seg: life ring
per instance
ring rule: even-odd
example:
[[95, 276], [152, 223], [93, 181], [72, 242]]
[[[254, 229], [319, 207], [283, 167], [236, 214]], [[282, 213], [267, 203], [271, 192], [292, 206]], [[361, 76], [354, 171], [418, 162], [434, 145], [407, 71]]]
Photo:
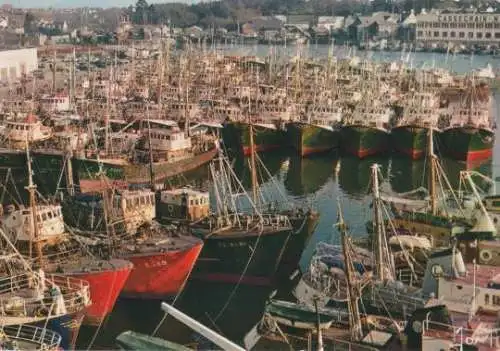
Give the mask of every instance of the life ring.
[[168, 208], [168, 212], [173, 212], [174, 208], [173, 209], [173, 205], [168, 205], [167, 210]]
[[490, 250], [483, 249], [485, 250], [481, 250], [480, 255], [480, 257], [483, 262], [487, 262], [491, 260], [492, 258], [492, 254]]

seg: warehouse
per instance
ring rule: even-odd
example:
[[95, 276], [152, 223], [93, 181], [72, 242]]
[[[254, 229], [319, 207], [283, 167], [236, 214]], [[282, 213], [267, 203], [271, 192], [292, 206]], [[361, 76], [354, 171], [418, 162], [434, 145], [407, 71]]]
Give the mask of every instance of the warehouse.
[[38, 65], [37, 56], [37, 48], [24, 48], [20, 49], [0, 51], [0, 81], [5, 82], [12, 82], [20, 78], [23, 73], [29, 73], [36, 69]]

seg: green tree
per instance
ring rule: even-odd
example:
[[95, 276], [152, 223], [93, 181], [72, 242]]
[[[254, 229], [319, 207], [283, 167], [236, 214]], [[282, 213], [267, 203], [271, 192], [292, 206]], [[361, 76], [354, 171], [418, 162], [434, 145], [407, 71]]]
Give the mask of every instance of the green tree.
[[133, 18], [133, 22], [136, 24], [146, 24], [148, 20], [149, 10], [149, 6], [146, 0], [138, 0], [135, 6], [135, 10]]
[[30, 34], [35, 32], [36, 28], [35, 27], [35, 23], [36, 19], [34, 15], [30, 12], [28, 11], [25, 16], [24, 25], [24, 31], [26, 34]]

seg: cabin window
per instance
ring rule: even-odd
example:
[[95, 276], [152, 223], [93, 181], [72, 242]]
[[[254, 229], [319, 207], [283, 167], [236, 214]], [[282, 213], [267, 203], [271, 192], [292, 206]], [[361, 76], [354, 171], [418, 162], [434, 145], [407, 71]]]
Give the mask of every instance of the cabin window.
[[140, 204], [143, 205], [145, 204], [145, 198], [144, 197], [140, 197]]
[[492, 205], [495, 207], [499, 207], [500, 205], [500, 201], [496, 200], [498, 201], [492, 201]]
[[41, 216], [43, 221], [46, 221], [47, 219], [47, 214], [46, 213], [42, 213], [42, 215]]
[[494, 296], [496, 295], [492, 296], [492, 304], [495, 305], [500, 305], [500, 296]]
[[192, 198], [190, 201], [190, 205], [194, 205], [194, 201]]
[[52, 220], [53, 216], [52, 212], [48, 212], [47, 215], [50, 220], [51, 218]]
[[485, 305], [488, 305], [489, 303], [490, 297], [489, 299], [489, 294], [485, 294]]

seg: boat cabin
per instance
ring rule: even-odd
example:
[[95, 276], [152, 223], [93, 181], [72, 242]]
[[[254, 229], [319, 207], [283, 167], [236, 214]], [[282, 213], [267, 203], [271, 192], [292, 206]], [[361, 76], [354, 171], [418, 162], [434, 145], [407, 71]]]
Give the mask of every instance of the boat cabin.
[[70, 100], [69, 95], [65, 94], [57, 94], [55, 95], [45, 96], [41, 98], [40, 104], [44, 110], [52, 112], [59, 112], [66, 111], [70, 110]]
[[51, 138], [52, 134], [52, 130], [48, 127], [43, 125], [34, 114], [30, 114], [22, 121], [11, 121], [7, 122], [6, 127], [4, 132], [7, 139], [12, 142], [19, 143], [25, 143], [26, 141], [33, 142], [42, 141]]
[[161, 192], [158, 210], [160, 218], [169, 219], [174, 219], [196, 221], [209, 215], [210, 209], [209, 193], [194, 190], [186, 188], [180, 189], [166, 190]]
[[376, 106], [362, 105], [355, 109], [353, 119], [354, 125], [359, 125], [368, 126], [379, 129], [383, 129], [387, 130], [390, 121], [392, 116], [392, 112], [390, 108], [382, 106]]
[[[61, 210], [61, 206], [57, 205], [38, 205], [36, 208], [36, 223], [38, 230], [38, 235], [39, 241], [52, 241], [57, 240], [60, 236], [65, 234], [65, 229], [64, 222]], [[32, 220], [31, 208], [22, 208], [15, 210], [7, 211], [3, 218], [2, 223], [3, 230], [10, 236], [16, 240], [23, 241], [29, 241], [33, 239], [34, 231]]]
[[130, 233], [136, 230], [140, 226], [145, 223], [152, 222], [156, 216], [156, 211], [155, 196], [154, 192], [147, 190], [123, 190], [114, 196], [113, 201], [113, 216], [124, 218], [126, 229], [126, 231]]
[[175, 121], [159, 120], [150, 120], [149, 123], [144, 122], [142, 132], [142, 136], [147, 140], [149, 139], [151, 143], [151, 149], [154, 151], [164, 151], [169, 153], [168, 158], [176, 157], [183, 153], [187, 150], [191, 149], [191, 139], [185, 135], [184, 131], [181, 130]]

